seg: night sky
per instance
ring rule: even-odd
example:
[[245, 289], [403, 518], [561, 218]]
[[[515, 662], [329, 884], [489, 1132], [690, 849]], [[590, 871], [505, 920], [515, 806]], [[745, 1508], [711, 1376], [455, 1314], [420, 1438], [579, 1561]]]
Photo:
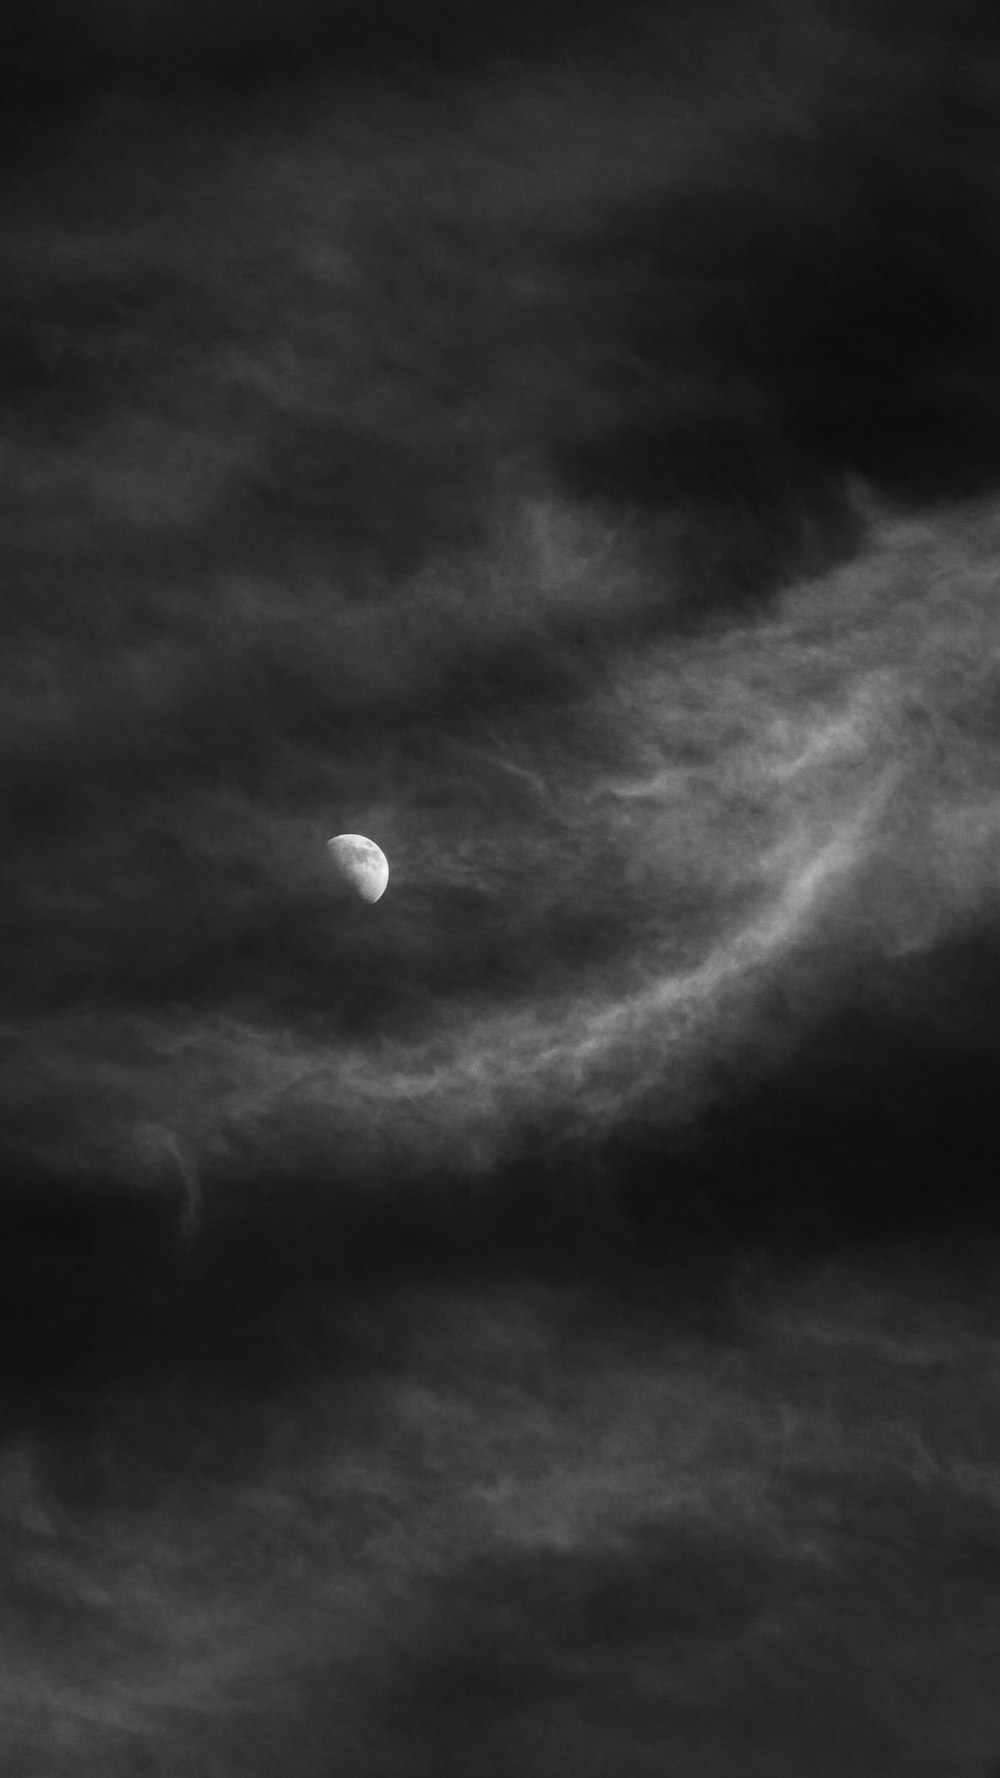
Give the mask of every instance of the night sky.
[[[985, 6], [834, 1], [575, 7], [336, 0], [8, 0], [0, 30], [0, 796], [0, 1767], [14, 1778], [764, 1778], [988, 1778], [1000, 1760], [1000, 1333], [996, 1137], [1000, 1007], [1000, 48]], [[338, 883], [326, 840], [368, 834], [389, 858], [389, 889], [369, 905]]]

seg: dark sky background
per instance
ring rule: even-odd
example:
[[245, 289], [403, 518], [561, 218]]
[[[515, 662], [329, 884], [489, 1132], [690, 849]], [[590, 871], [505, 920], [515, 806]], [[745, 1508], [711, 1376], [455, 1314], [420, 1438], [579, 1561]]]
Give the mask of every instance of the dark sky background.
[[[787, 1662], [753, 1679], [785, 1604], [757, 1567], [768, 1414], [801, 1428], [822, 1395], [836, 1429], [824, 1450], [930, 1438], [940, 1477], [977, 1476], [978, 1574], [995, 1575], [995, 1110], [1000, 963], [1000, 60], [988, 12], [973, 5], [562, 6], [81, 1], [7, 5], [0, 28], [1, 1530], [9, 1770], [47, 1774], [983, 1773], [1000, 1737], [976, 1664], [1000, 1639], [992, 1594], [975, 1595], [951, 1648], [916, 1639], [895, 1709], [866, 1713], [844, 1667], [845, 1739], [825, 1731], [819, 1665], [788, 1690]], [[698, 1713], [710, 1662], [678, 1703], [637, 1703], [638, 1640], [666, 1630], [639, 1551], [664, 1452], [647, 1452], [650, 1416], [692, 1414], [687, 1450], [725, 1436], [724, 1506], [662, 1588], [703, 1602], [684, 1647], [753, 1644], [725, 1730]], [[349, 899], [331, 875], [326, 840], [370, 835], [392, 874], [375, 906]], [[774, 1340], [781, 1377], [698, 1376], [697, 1339]], [[965, 1751], [920, 1691], [967, 1651]], [[853, 1408], [831, 1359], [800, 1404], [801, 1341], [862, 1350]], [[628, 1557], [595, 1580], [601, 1533], [579, 1502], [608, 1487]], [[577, 1687], [632, 1701], [586, 1729]], [[519, 1494], [523, 1443], [549, 1480], [544, 1502]], [[819, 1601], [847, 1667], [857, 1627]], [[499, 1562], [514, 1642], [485, 1604]], [[530, 1667], [511, 1666], [519, 1623], [538, 1636]], [[781, 1563], [827, 1533], [788, 1528]], [[939, 1604], [902, 1589], [899, 1620]]]

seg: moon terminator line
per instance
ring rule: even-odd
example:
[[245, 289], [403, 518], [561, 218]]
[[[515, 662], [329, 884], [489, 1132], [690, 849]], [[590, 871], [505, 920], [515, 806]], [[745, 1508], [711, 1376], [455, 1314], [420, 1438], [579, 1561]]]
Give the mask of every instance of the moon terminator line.
[[345, 833], [331, 838], [327, 843], [333, 865], [342, 881], [355, 891], [362, 900], [373, 904], [381, 898], [388, 884], [389, 868], [385, 855], [377, 844], [364, 835]]

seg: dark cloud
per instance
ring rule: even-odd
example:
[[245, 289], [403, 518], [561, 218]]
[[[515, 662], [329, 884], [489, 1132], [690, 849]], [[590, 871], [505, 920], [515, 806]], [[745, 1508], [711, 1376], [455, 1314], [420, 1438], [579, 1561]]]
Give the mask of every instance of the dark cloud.
[[[9, 126], [0, 301], [3, 864], [4, 1411], [0, 1519], [11, 1673], [5, 1761], [24, 1773], [293, 1773], [734, 1771], [751, 1743], [773, 1772], [972, 1770], [1000, 1739], [990, 1687], [967, 1677], [995, 1548], [987, 1424], [994, 1329], [983, 1253], [935, 1267], [921, 1243], [994, 1228], [988, 1154], [996, 1064], [998, 379], [996, 62], [973, 8], [654, 11], [604, 54], [545, 15], [565, 54], [526, 56], [526, 19], [503, 12], [485, 41], [458, 14], [243, 7], [104, 7], [8, 18], [9, 61], [24, 97]], [[337, 832], [369, 833], [390, 859], [389, 891], [374, 907], [338, 895], [325, 844]], [[943, 1694], [960, 1680], [975, 1721], [959, 1725]], [[906, 1590], [914, 1547], [940, 1582]], [[859, 1638], [880, 1703], [858, 1678]]]

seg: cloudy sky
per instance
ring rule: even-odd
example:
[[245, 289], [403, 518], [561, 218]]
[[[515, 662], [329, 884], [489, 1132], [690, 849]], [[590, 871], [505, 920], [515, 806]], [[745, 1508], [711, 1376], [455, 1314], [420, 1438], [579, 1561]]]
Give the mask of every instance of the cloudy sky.
[[[9, 1151], [15, 1167], [223, 1197], [287, 1169], [331, 1193], [439, 1172], [489, 1176], [533, 1144], [591, 1143], [651, 1108], [666, 1127], [699, 1116], [715, 1066], [767, 1071], [875, 962], [924, 952], [989, 903], [996, 867], [992, 790], [992, 516], [927, 531], [899, 505], [988, 475], [999, 329], [981, 278], [997, 256], [972, 69], [834, 19], [700, 47], [697, 74], [532, 62], [517, 73], [338, 74], [150, 92], [147, 38], [108, 10], [90, 22], [140, 70], [27, 130], [4, 197], [5, 769], [13, 811], [5, 862]], [[391, 890], [374, 909], [336, 894], [324, 841], [339, 830], [372, 834], [391, 860]], [[152, 8], [141, 30], [180, 42], [192, 19]]]
[[[1000, 376], [998, 59], [976, 5], [618, 7], [581, 34], [563, 9], [453, 7], [48, 3], [5, 13], [0, 202], [0, 591], [2, 1351], [0, 1434], [0, 1763], [34, 1778], [272, 1778], [426, 1778], [746, 1772], [801, 1778], [981, 1778], [996, 1746], [996, 1342], [986, 1248], [956, 1291], [924, 1256], [884, 1259], [849, 1242], [955, 1229], [990, 1206], [998, 1023]], [[374, 906], [343, 892], [325, 843], [339, 832], [369, 834], [389, 858], [389, 889]], [[835, 1255], [780, 1269], [807, 1235]]]

